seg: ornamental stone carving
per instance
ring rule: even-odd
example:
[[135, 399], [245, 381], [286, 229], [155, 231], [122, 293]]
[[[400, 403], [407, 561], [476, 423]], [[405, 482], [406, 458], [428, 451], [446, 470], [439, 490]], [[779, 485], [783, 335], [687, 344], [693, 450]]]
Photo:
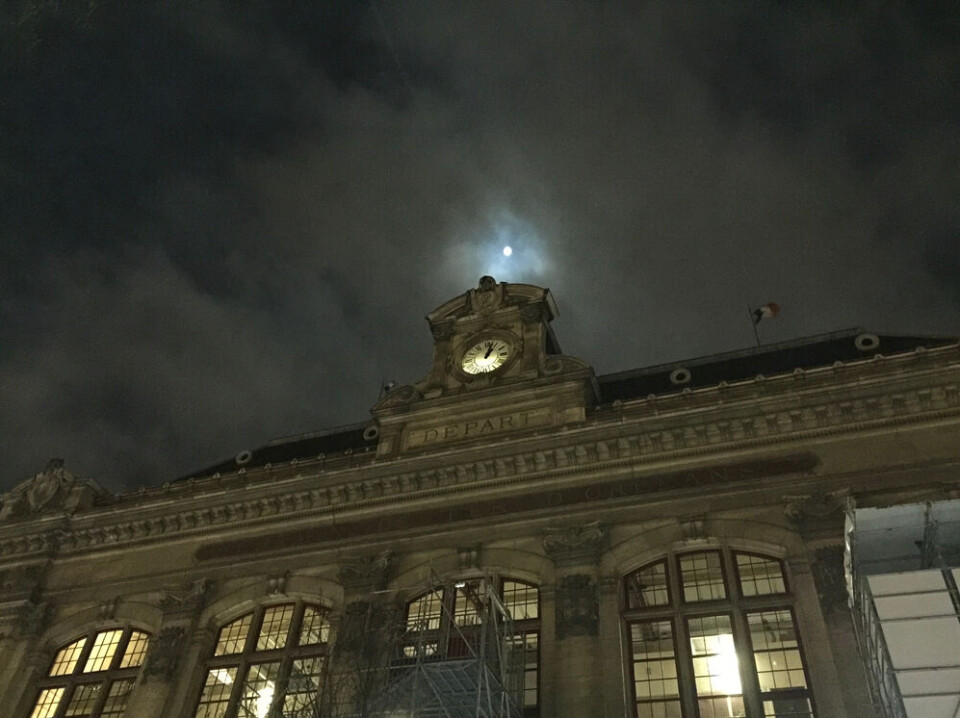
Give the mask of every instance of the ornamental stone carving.
[[607, 528], [599, 522], [592, 522], [586, 525], [567, 527], [552, 527], [545, 530], [543, 541], [544, 550], [556, 565], [572, 565], [598, 562], [605, 545]]
[[150, 639], [146, 661], [143, 672], [146, 679], [170, 680], [176, 673], [185, 631], [184, 627], [166, 627]]
[[849, 617], [847, 604], [849, 600], [846, 587], [846, 579], [844, 565], [844, 546], [832, 546], [823, 548], [817, 550], [812, 572], [822, 610], [825, 616], [837, 614]]
[[389, 571], [393, 563], [393, 552], [388, 549], [377, 554], [343, 559], [338, 578], [344, 587], [353, 590], [378, 590], [383, 588], [389, 578]]
[[202, 579], [186, 584], [183, 588], [166, 592], [160, 600], [160, 606], [168, 620], [187, 619], [197, 615], [204, 607], [213, 587], [213, 582], [207, 579]]
[[557, 584], [555, 597], [556, 603], [556, 634], [558, 639], [579, 636], [598, 636], [599, 610], [598, 584], [591, 576], [583, 574], [573, 574], [561, 577]]
[[801, 523], [809, 519], [824, 519], [840, 515], [844, 509], [845, 499], [848, 493], [846, 489], [831, 492], [817, 491], [811, 494], [790, 496], [783, 496], [787, 503], [783, 513], [794, 523]]
[[39, 472], [29, 479], [19, 484], [1, 497], [0, 521], [58, 511], [69, 514], [91, 507], [97, 497], [106, 493], [91, 480], [80, 480], [64, 468], [64, 459], [56, 458], [50, 460], [44, 470]]

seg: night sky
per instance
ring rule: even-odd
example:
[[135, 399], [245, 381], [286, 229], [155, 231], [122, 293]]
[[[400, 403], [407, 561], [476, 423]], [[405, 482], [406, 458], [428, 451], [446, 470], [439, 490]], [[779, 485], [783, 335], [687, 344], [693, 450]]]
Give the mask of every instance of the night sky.
[[561, 309], [554, 327], [563, 350], [591, 362], [600, 374], [751, 346], [754, 341], [746, 307], [777, 301], [782, 314], [760, 325], [762, 339], [773, 342], [858, 326], [877, 332], [960, 335], [960, 4], [948, 2], [681, 2], [373, 0], [5, 1], [0, 15], [0, 491], [30, 476], [58, 455], [69, 469], [116, 491], [163, 483], [276, 437], [365, 420], [382, 381], [415, 382], [427, 372], [432, 344], [424, 314], [486, 275], [551, 287]]

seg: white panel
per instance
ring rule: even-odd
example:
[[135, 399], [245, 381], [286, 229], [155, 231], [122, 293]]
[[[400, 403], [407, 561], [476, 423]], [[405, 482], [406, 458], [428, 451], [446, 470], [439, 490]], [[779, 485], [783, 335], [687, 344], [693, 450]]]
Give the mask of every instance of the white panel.
[[891, 594], [900, 594], [929, 591], [945, 590], [946, 586], [942, 574], [938, 568], [929, 570], [908, 572], [903, 573], [870, 575], [868, 579], [872, 594], [876, 596]]
[[940, 593], [918, 594], [900, 596], [881, 597], [874, 599], [878, 615], [881, 620], [897, 618], [906, 618], [955, 615], [955, 609], [948, 592]]
[[941, 693], [960, 692], [960, 667], [929, 670], [898, 671], [896, 675], [898, 684], [902, 694], [907, 695]]
[[955, 667], [960, 661], [960, 621], [955, 617], [884, 622], [881, 625], [894, 668], [898, 670], [910, 668], [931, 667]]
[[960, 696], [937, 696], [922, 698], [905, 698], [904, 703], [908, 718], [955, 718], [957, 708], [960, 703]]
[[951, 572], [954, 580], [959, 586], [960, 584], [960, 569], [956, 568], [955, 568], [951, 570]]

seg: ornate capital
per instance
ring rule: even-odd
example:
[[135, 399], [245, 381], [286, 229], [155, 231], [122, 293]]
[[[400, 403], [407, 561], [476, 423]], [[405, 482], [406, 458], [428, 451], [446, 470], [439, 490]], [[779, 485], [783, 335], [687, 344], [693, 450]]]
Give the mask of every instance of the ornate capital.
[[558, 565], [572, 565], [598, 562], [605, 545], [607, 527], [599, 522], [592, 522], [586, 525], [567, 527], [552, 527], [544, 530], [543, 547], [548, 556]]
[[160, 607], [169, 620], [173, 620], [192, 617], [198, 614], [205, 606], [213, 587], [213, 582], [207, 579], [201, 579], [187, 584], [180, 589], [166, 592], [160, 600]]
[[376, 590], [384, 587], [389, 577], [389, 571], [393, 563], [393, 552], [388, 549], [378, 554], [343, 559], [339, 575], [339, 580], [346, 588], [356, 590]]
[[558, 582], [555, 595], [556, 605], [556, 634], [558, 639], [576, 636], [598, 636], [599, 609], [598, 585], [592, 576], [581, 574], [573, 574], [561, 577]]

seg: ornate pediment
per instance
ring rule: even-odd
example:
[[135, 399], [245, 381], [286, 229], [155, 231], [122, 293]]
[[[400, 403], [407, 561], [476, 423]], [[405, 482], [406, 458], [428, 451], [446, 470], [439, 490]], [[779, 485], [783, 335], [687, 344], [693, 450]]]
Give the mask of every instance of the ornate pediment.
[[78, 478], [64, 468], [64, 459], [56, 458], [50, 460], [44, 470], [18, 485], [0, 498], [0, 521], [20, 517], [27, 517], [47, 513], [61, 513], [72, 514], [79, 510], [91, 507], [97, 497], [107, 494], [95, 482]]

